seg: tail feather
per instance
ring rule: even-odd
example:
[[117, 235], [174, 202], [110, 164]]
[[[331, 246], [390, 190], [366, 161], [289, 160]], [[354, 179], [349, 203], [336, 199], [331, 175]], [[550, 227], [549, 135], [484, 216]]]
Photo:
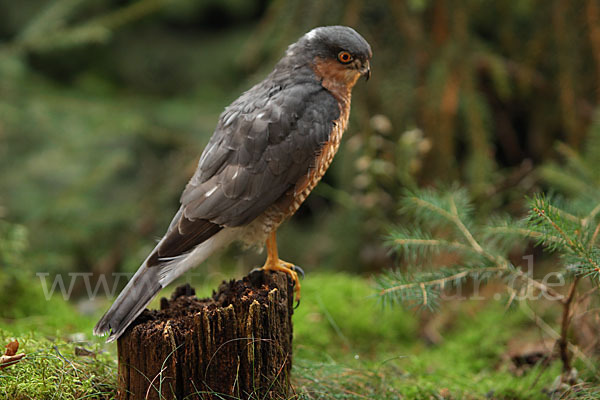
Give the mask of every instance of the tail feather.
[[107, 342], [112, 342], [122, 335], [123, 333], [160, 291], [163, 287], [160, 283], [159, 268], [147, 268], [144, 262], [139, 269], [120, 294], [110, 308], [104, 315], [96, 325], [93, 331], [95, 335], [103, 335], [110, 332]]
[[107, 342], [111, 342], [119, 338], [136, 318], [140, 315], [147, 305], [154, 299], [161, 289], [190, 269], [198, 265], [218, 249], [231, 242], [233, 238], [229, 230], [224, 229], [194, 248], [191, 252], [160, 264], [148, 267], [147, 263], [153, 253], [149, 256], [123, 290], [109, 309], [95, 326], [93, 333], [100, 336], [110, 333]]

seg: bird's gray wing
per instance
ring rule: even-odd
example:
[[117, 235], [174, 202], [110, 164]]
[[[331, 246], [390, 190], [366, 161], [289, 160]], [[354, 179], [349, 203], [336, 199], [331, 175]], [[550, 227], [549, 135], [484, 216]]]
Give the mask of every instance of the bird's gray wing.
[[[213, 135], [201, 156], [196, 172], [189, 182], [181, 197], [181, 207], [162, 242], [157, 248], [155, 258], [177, 257], [213, 235], [224, 227], [235, 227], [249, 223], [274, 203], [310, 171], [322, 146], [328, 141], [335, 122], [339, 117], [338, 103], [329, 92], [317, 83], [304, 83], [286, 88], [271, 88], [260, 93], [247, 92], [224, 111]], [[261, 95], [260, 102], [252, 98]]]
[[335, 122], [339, 116], [339, 109], [336, 100], [318, 84], [304, 84], [281, 90], [261, 107], [246, 109], [241, 105], [226, 111], [200, 160], [198, 170], [187, 186], [181, 198], [184, 216], [190, 218], [201, 218], [223, 226], [239, 226], [248, 223], [258, 216], [298, 182], [311, 168], [321, 147], [328, 141]]

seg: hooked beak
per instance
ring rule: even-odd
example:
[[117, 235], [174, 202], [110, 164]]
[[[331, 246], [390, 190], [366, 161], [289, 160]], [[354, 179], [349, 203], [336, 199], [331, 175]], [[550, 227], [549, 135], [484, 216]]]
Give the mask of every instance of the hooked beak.
[[360, 72], [362, 76], [364, 76], [367, 81], [368, 81], [371, 76], [370, 62], [367, 60], [365, 64], [361, 69]]

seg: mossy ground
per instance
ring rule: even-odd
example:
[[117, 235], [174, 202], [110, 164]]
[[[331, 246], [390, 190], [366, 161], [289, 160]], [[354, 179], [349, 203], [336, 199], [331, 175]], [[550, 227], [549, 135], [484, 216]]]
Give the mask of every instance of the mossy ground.
[[[514, 339], [536, 337], [539, 333], [530, 319], [517, 309], [506, 310], [504, 302], [491, 300], [455, 302], [444, 306], [448, 308], [429, 315], [400, 309], [383, 309], [374, 296], [374, 289], [368, 279], [342, 273], [310, 273], [303, 283], [303, 301], [294, 316], [294, 387], [298, 398], [307, 399], [427, 399], [431, 398], [480, 399], [488, 398], [509, 399], [545, 399], [562, 365], [557, 361], [525, 369], [517, 376], [506, 356], [508, 343]], [[55, 297], [50, 304], [29, 305], [29, 312], [37, 308], [43, 315], [0, 321], [0, 343], [7, 343], [14, 338], [20, 341], [20, 351], [27, 353], [27, 357], [17, 364], [0, 371], [0, 399], [109, 399], [114, 397], [116, 382], [116, 345], [105, 345], [102, 340], [91, 336], [91, 329], [98, 315], [81, 315], [75, 307]], [[424, 339], [423, 327], [427, 320], [439, 317], [443, 313], [450, 316], [438, 326], [439, 340], [436, 344]], [[587, 398], [595, 398], [593, 384], [585, 391]], [[82, 348], [89, 350], [91, 355], [79, 355]], [[206, 294], [211, 286], [207, 284], [199, 293]], [[593, 382], [595, 378], [588, 376], [588, 382]], [[36, 301], [29, 295], [29, 303]]]

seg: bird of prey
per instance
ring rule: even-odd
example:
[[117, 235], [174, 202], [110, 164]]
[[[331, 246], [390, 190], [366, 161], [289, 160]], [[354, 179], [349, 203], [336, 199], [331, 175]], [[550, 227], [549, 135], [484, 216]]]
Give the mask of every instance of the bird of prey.
[[296, 296], [299, 300], [300, 285], [294, 265], [278, 259], [276, 230], [284, 220], [294, 214], [327, 170], [338, 148], [349, 118], [352, 88], [361, 76], [370, 77], [371, 48], [365, 39], [353, 29], [345, 26], [327, 26], [313, 29], [289, 46], [285, 54], [266, 78], [244, 93], [223, 111], [213, 134], [200, 158], [197, 169], [181, 195], [181, 205], [167, 231], [93, 330], [96, 335], [110, 334], [107, 342], [117, 339], [161, 289], [190, 269], [196, 267], [217, 250], [236, 240], [252, 245], [261, 245], [266, 242], [267, 256], [263, 269], [284, 271], [294, 279]]

